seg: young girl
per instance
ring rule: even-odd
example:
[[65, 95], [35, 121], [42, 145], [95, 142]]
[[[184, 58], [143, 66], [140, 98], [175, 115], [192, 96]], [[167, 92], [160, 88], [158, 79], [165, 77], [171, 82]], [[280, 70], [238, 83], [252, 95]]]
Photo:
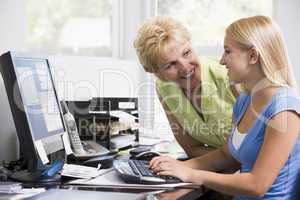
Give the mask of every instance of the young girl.
[[[242, 85], [245, 92], [239, 96], [233, 110], [233, 127], [231, 135], [226, 145], [204, 156], [183, 162], [178, 161], [168, 157], [156, 157], [150, 163], [150, 167], [160, 175], [169, 175], [177, 177], [187, 182], [193, 182], [227, 194], [236, 196], [234, 200], [255, 199], [286, 199], [291, 200], [300, 199], [299, 189], [300, 185], [300, 120], [299, 116], [300, 110], [300, 100], [295, 93], [296, 86], [281, 32], [278, 27], [270, 18], [263, 16], [255, 16], [241, 19], [233, 23], [227, 28], [224, 43], [224, 53], [220, 62], [228, 68], [228, 76], [232, 83]], [[240, 173], [228, 174], [216, 173], [222, 171], [236, 168], [240, 167]]]

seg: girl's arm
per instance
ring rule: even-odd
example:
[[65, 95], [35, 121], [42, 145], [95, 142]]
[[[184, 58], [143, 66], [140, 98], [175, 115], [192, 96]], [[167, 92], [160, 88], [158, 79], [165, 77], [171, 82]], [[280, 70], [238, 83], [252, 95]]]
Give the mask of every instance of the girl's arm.
[[233, 174], [228, 175], [205, 171], [192, 170], [188, 177], [188, 181], [197, 182], [213, 189], [227, 194], [234, 195], [261, 197], [269, 190], [288, 158], [297, 140], [300, 130], [300, 119], [298, 115], [291, 111], [285, 111], [276, 115], [270, 120], [266, 129], [264, 141], [255, 164], [251, 172], [247, 173]]
[[204, 170], [218, 172], [223, 172], [229, 170], [238, 170], [240, 167], [240, 163], [231, 156], [228, 149], [228, 145], [226, 142], [226, 144], [222, 146], [222, 147], [203, 156], [189, 160], [185, 161], [184, 165], [191, 168]]

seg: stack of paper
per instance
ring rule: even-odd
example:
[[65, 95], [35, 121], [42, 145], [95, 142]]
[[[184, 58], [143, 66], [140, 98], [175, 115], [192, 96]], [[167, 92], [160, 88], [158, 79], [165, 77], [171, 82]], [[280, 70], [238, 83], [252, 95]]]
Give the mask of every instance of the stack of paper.
[[21, 183], [13, 182], [0, 182], [0, 193], [12, 194], [13, 193], [20, 193], [22, 191], [22, 187]]
[[103, 171], [99, 170], [100, 166], [97, 168], [93, 167], [89, 167], [80, 165], [68, 164], [64, 164], [63, 169], [61, 173], [62, 176], [66, 176], [76, 178], [85, 179], [94, 178], [102, 174], [102, 172]]

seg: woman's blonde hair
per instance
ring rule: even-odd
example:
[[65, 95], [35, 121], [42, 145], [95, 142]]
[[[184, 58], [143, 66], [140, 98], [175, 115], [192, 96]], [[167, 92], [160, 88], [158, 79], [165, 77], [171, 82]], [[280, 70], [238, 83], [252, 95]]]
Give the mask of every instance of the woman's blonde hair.
[[249, 49], [254, 47], [258, 51], [259, 55], [259, 60], [261, 68], [267, 79], [273, 84], [279, 86], [286, 86], [297, 87], [290, 62], [284, 40], [282, 34], [278, 25], [268, 17], [264, 16], [252, 16], [254, 17], [243, 18], [236, 21], [229, 26], [226, 30], [226, 37], [227, 37], [235, 41], [239, 44], [241, 48]]
[[190, 35], [186, 28], [180, 23], [171, 18], [167, 17], [155, 17], [145, 22], [140, 28], [134, 42], [134, 46], [141, 64], [142, 64], [146, 71], [154, 71], [158, 69], [161, 64], [161, 56], [169, 50], [170, 50], [170, 41], [175, 41], [183, 44], [190, 41]]

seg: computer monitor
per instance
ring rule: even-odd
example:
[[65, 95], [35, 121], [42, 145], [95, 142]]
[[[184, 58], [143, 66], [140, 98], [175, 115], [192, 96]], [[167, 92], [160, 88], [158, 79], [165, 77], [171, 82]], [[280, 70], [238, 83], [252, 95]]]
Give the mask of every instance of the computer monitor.
[[[19, 54], [12, 52], [8, 52], [0, 56], [1, 71], [3, 78], [18, 137], [20, 146], [20, 156], [26, 163], [28, 169], [26, 173], [20, 173], [13, 177], [26, 182], [42, 181], [41, 173], [47, 168], [46, 162], [41, 157], [37, 143], [41, 143], [51, 163], [50, 156], [64, 149], [62, 136], [66, 131], [61, 109], [55, 88], [48, 59], [31, 56], [24, 54]], [[52, 181], [49, 177], [43, 181]]]

